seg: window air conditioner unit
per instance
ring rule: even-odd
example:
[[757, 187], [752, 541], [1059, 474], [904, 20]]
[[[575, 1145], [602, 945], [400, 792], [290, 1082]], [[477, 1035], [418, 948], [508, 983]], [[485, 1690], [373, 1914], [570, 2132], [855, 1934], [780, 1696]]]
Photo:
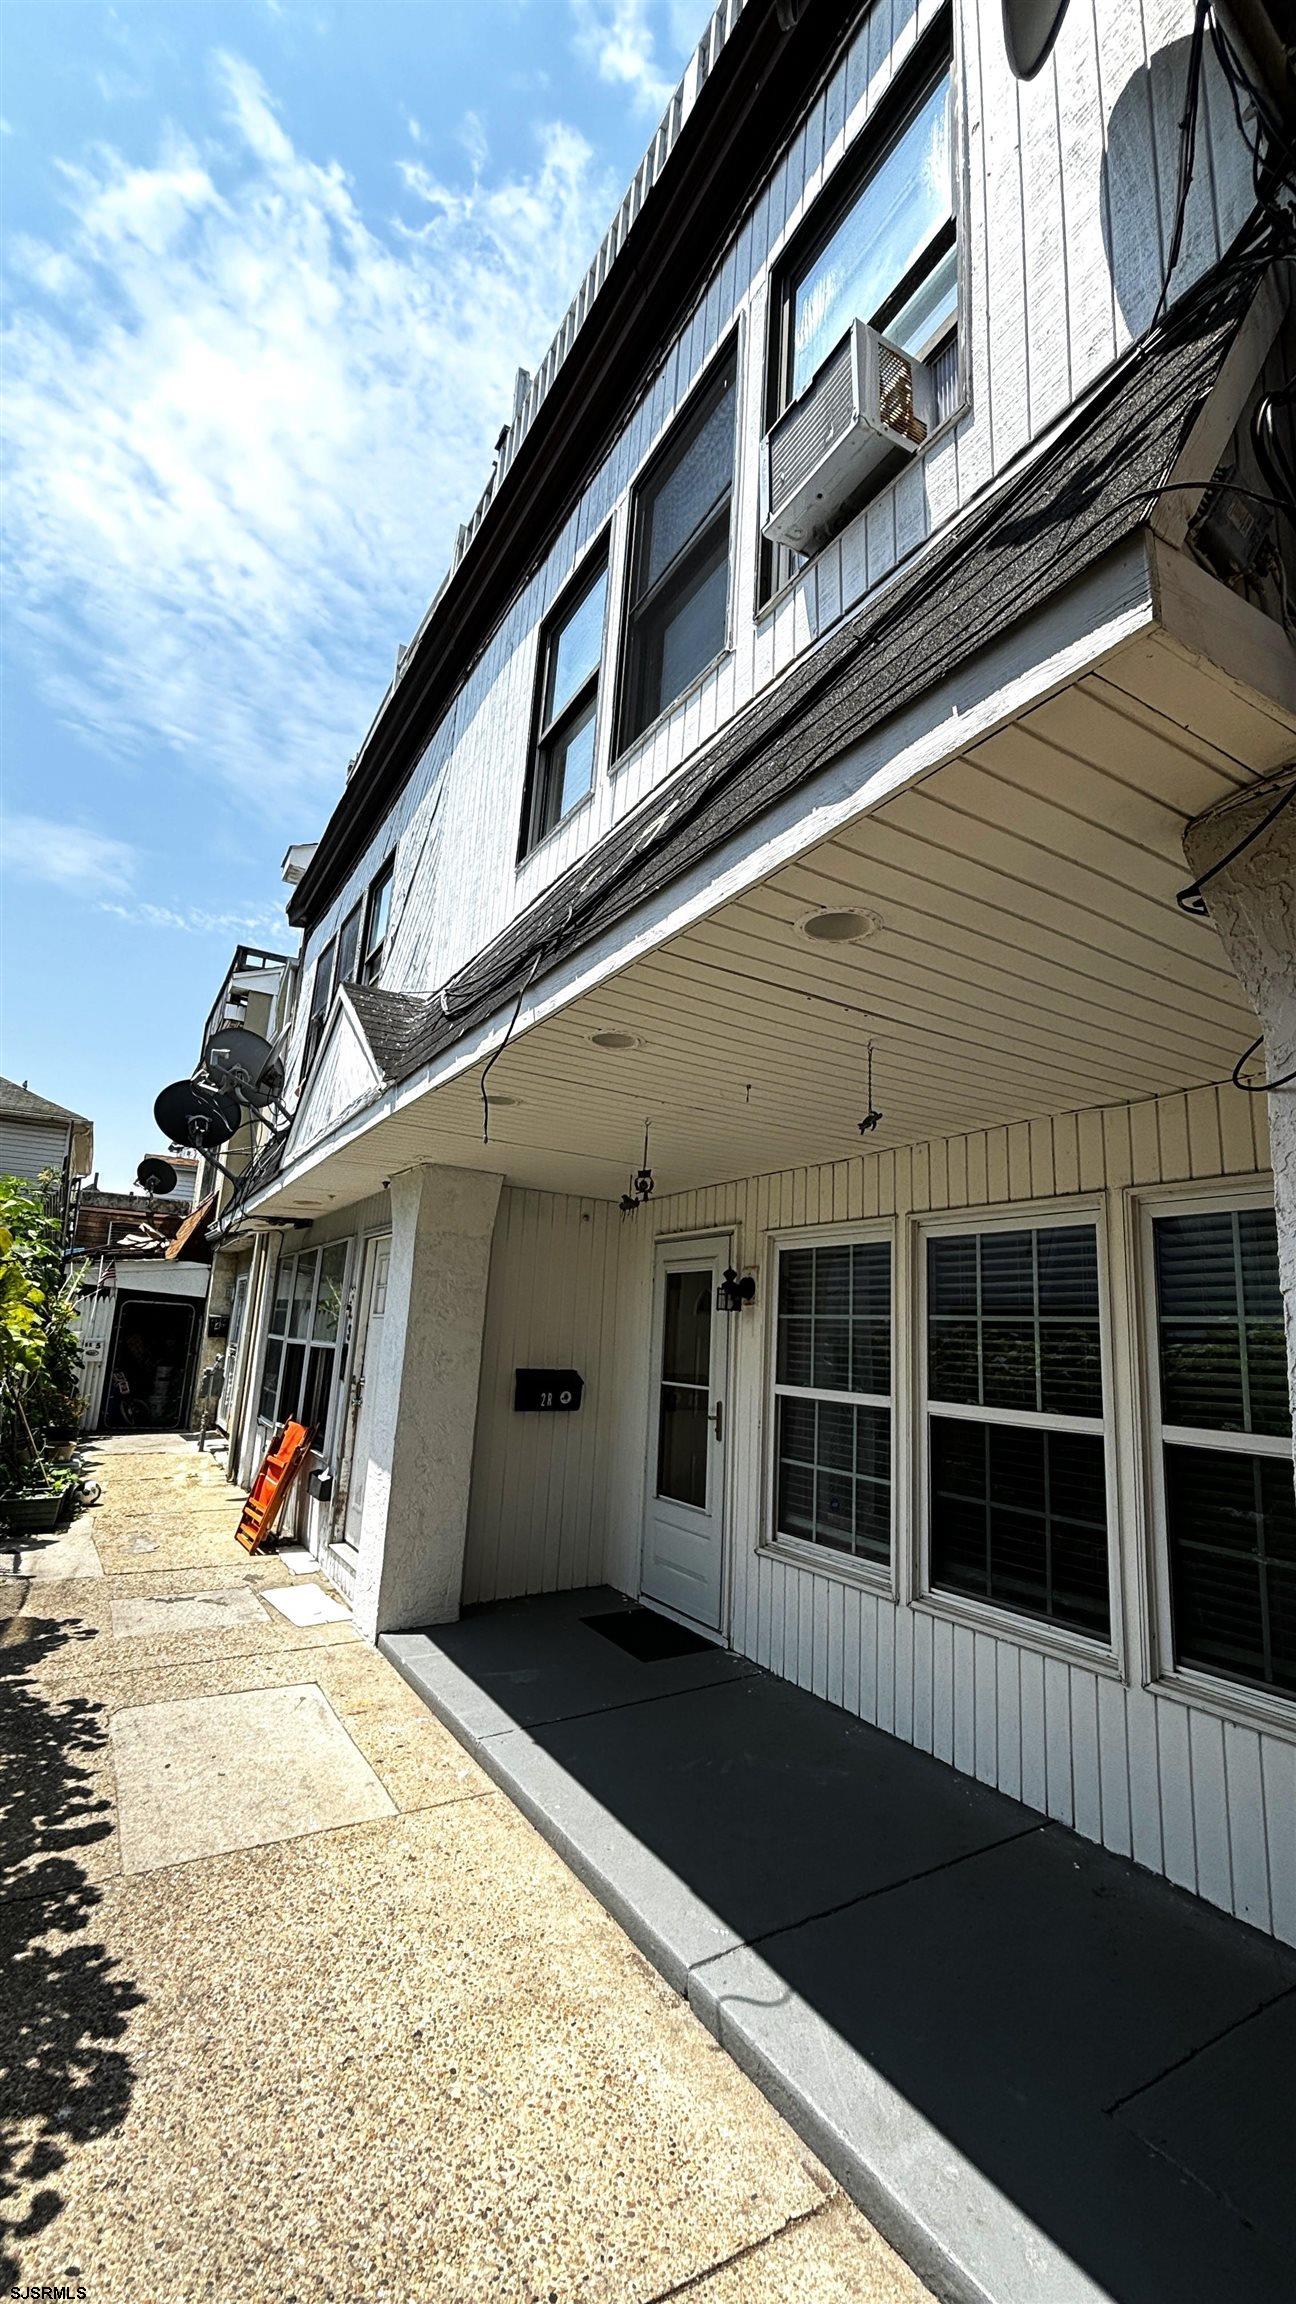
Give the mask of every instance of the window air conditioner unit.
[[802, 394], [778, 420], [764, 440], [762, 461], [763, 533], [767, 540], [806, 555], [819, 549], [873, 480], [883, 479], [898, 455], [912, 455], [924, 445], [935, 423], [935, 392], [928, 364], [898, 349], [868, 325], [856, 319]]

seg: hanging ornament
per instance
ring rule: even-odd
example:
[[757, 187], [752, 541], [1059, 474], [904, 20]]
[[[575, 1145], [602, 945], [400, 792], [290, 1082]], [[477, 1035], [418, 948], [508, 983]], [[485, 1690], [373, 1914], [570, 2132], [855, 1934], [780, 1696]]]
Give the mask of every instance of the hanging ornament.
[[654, 1190], [654, 1179], [649, 1163], [649, 1122], [646, 1118], [642, 1167], [631, 1177], [629, 1189], [621, 1198], [619, 1205], [622, 1215], [634, 1213], [650, 1199]]
[[873, 1089], [873, 1045], [870, 1041], [867, 1052], [867, 1086], [868, 1108], [865, 1117], [858, 1123], [858, 1131], [862, 1136], [876, 1130], [884, 1115], [874, 1104]]

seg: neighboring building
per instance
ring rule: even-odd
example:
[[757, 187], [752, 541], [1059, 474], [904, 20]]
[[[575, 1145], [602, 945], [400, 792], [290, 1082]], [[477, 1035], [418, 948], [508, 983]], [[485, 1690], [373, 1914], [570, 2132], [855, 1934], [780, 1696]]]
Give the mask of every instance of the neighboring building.
[[80, 1191], [71, 1246], [76, 1253], [96, 1253], [129, 1244], [142, 1245], [149, 1239], [163, 1248], [174, 1239], [192, 1212], [195, 1186], [200, 1166], [197, 1156], [187, 1159], [177, 1154], [166, 1155], [178, 1175], [174, 1189], [166, 1194], [147, 1192], [139, 1187], [116, 1191], [99, 1187], [96, 1177]]
[[[227, 1433], [238, 1417], [240, 1402], [236, 1387], [240, 1364], [239, 1347], [247, 1314], [252, 1268], [253, 1237], [236, 1228], [226, 1232], [220, 1223], [235, 1188], [259, 1150], [273, 1136], [274, 1114], [248, 1111], [236, 1134], [220, 1147], [216, 1161], [199, 1161], [195, 1204], [204, 1210], [213, 1251], [206, 1331], [198, 1368], [199, 1400], [212, 1421]], [[241, 944], [236, 949], [203, 1028], [198, 1065], [215, 1034], [233, 1025], [274, 1043], [284, 1030], [294, 978], [292, 957]], [[290, 850], [285, 877], [294, 858]]]
[[0, 1173], [34, 1182], [51, 1173], [57, 1180], [57, 1209], [64, 1226], [70, 1228], [82, 1178], [90, 1173], [93, 1163], [93, 1129], [91, 1121], [31, 1091], [26, 1082], [19, 1083], [0, 1078]]
[[297, 1496], [297, 1525], [372, 1637], [501, 1598], [606, 1581], [1277, 1935], [1296, 1941], [1296, 1518], [1289, 1395], [1296, 1344], [1296, 1097], [1252, 1086], [1296, 1071], [1296, 658], [1282, 619], [1293, 589], [1289, 419], [1270, 393], [1291, 371], [1290, 199], [1248, 147], [1267, 133], [1194, 43], [1191, 0], [1071, 7], [1039, 77], [1011, 77], [998, 0], [851, 9], [730, 0], [715, 15], [551, 349], [520, 391], [492, 476], [313, 851], [292, 851], [300, 990], [283, 1041], [291, 1116], [221, 1212], [222, 1249], [248, 1265], [230, 1421], [232, 1467], [245, 1478], [285, 1417], [314, 1426], [317, 1475]]

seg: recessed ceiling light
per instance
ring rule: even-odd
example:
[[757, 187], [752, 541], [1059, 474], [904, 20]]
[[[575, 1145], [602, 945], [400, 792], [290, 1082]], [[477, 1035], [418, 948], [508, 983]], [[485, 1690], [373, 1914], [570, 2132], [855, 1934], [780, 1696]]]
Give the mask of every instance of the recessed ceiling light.
[[590, 1036], [591, 1044], [604, 1051], [622, 1052], [634, 1049], [642, 1045], [637, 1036], [625, 1030], [608, 1029], [594, 1032]]
[[877, 915], [862, 910], [848, 909], [835, 910], [821, 909], [796, 922], [797, 932], [808, 941], [831, 944], [864, 942], [877, 933], [881, 923]]
[[487, 1090], [488, 1100], [492, 1107], [505, 1108], [514, 1108], [522, 1102], [520, 1098], [514, 1095], [502, 1092], [494, 1092]]

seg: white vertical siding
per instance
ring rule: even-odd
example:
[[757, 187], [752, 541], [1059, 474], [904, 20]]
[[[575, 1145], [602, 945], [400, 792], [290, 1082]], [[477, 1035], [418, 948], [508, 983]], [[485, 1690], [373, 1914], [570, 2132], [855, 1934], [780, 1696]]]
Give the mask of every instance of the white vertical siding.
[[[630, 1244], [617, 1209], [609, 1202], [506, 1188], [500, 1202], [493, 1243], [473, 1467], [463, 1595], [465, 1603], [598, 1583], [605, 1573], [618, 1356], [616, 1335], [621, 1271]], [[575, 1367], [585, 1379], [584, 1404], [575, 1412], [515, 1412], [514, 1369], [526, 1366]]]
[[[954, 0], [967, 396], [960, 417], [773, 602], [757, 612], [758, 470], [771, 272], [828, 181], [879, 109], [914, 42], [938, 14], [938, 0], [876, 0], [734, 231], [709, 283], [650, 376], [616, 441], [482, 651], [360, 866], [309, 940], [306, 970], [392, 848], [398, 857], [385, 986], [427, 992], [463, 964], [822, 635], [1049, 426], [1149, 322], [1160, 294], [1173, 201], [1192, 0], [1085, 0], [1069, 8], [1053, 56], [1034, 82], [1017, 84], [1006, 65], [1000, 0]], [[612, 661], [606, 667], [595, 794], [519, 867], [515, 860], [539, 625], [586, 547], [611, 519], [612, 611], [608, 659], [615, 651], [633, 481], [730, 328], [739, 330], [739, 431], [730, 651], [610, 769]], [[1175, 289], [1183, 287], [1230, 243], [1250, 207], [1249, 165], [1209, 46], [1198, 160]]]
[[[1133, 1354], [1127, 1319], [1114, 1303], [1118, 1517], [1126, 1625], [1124, 1672], [1040, 1652], [1033, 1644], [876, 1592], [823, 1564], [760, 1551], [766, 1528], [764, 1420], [768, 1380], [765, 1321], [756, 1313], [735, 1320], [729, 1479], [729, 1640], [737, 1651], [1182, 1885], [1257, 1927], [1296, 1942], [1296, 1741], [1142, 1684], [1146, 1601], [1137, 1568], [1141, 1520]], [[1261, 1100], [1207, 1087], [1125, 1108], [1069, 1114], [666, 1198], [653, 1207], [650, 1232], [627, 1228], [614, 1521], [605, 1563], [609, 1581], [637, 1590], [644, 1444], [652, 1234], [734, 1227], [739, 1262], [765, 1271], [768, 1234], [797, 1225], [1100, 1192], [1108, 1196], [1109, 1238], [1120, 1243], [1123, 1188], [1263, 1172], [1268, 1164]], [[899, 1547], [907, 1557], [913, 1538], [907, 1485], [899, 1490]], [[896, 1480], [904, 1481], [911, 1434], [897, 1425]], [[1130, 1292], [1121, 1254], [1112, 1255], [1112, 1298]]]

